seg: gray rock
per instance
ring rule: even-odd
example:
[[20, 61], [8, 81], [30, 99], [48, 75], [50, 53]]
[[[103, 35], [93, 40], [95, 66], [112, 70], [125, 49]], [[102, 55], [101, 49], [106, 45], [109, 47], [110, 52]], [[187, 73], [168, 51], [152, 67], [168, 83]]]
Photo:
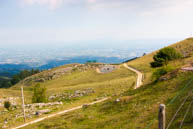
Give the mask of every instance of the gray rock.
[[8, 128], [8, 126], [4, 125], [3, 124], [2, 129]]
[[82, 107], [84, 109], [88, 108], [89, 105], [87, 104], [83, 104]]
[[116, 103], [120, 102], [120, 99], [118, 97], [115, 101]]
[[39, 110], [35, 112], [35, 115], [39, 115], [44, 114], [51, 112], [49, 109], [45, 109], [43, 110]]

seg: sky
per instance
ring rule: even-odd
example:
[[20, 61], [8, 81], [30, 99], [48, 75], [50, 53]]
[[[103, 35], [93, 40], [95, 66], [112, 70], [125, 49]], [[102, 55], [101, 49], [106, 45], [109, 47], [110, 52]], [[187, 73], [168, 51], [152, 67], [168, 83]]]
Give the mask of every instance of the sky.
[[67, 43], [75, 42], [82, 43], [86, 41], [125, 41], [129, 40], [160, 39], [183, 39], [192, 36], [193, 30], [193, 0], [0, 0], [0, 44], [24, 44], [28, 45], [33, 44], [46, 44], [50, 43], [55, 44]]

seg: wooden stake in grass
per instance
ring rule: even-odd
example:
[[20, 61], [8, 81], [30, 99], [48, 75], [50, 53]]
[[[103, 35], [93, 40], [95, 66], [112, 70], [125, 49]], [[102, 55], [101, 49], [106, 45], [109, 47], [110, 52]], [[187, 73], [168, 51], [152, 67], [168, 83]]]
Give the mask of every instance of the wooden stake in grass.
[[159, 129], [165, 129], [166, 126], [165, 125], [166, 118], [165, 113], [165, 105], [164, 104], [160, 104], [159, 109], [159, 113], [158, 117], [159, 123]]
[[192, 107], [192, 122], [193, 120], [193, 105]]
[[22, 106], [24, 119], [24, 122], [26, 122], [25, 109], [24, 97], [23, 90], [23, 86], [21, 86], [21, 90], [22, 102]]

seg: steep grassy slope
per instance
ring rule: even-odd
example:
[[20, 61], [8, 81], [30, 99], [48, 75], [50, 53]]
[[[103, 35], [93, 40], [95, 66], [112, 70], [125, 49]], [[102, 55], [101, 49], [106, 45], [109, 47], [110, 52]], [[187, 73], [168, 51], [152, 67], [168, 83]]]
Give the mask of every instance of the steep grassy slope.
[[[145, 83], [149, 83], [153, 69], [150, 66], [150, 62], [154, 61], [153, 60], [153, 57], [156, 53], [158, 51], [154, 51], [156, 52], [153, 52], [149, 54], [137, 59], [130, 62], [128, 62], [128, 65], [135, 68], [139, 70], [145, 74]], [[193, 52], [193, 38], [189, 38], [184, 40], [171, 45], [169, 46], [172, 47], [176, 49], [180, 52], [186, 57], [190, 56], [189, 58], [185, 59], [183, 59], [183, 62], [182, 62], [174, 62], [176, 66], [178, 64], [176, 63], [180, 63], [180, 65], [191, 63]]]
[[[70, 113], [50, 119], [41, 122], [27, 127], [25, 128], [50, 129], [54, 128], [65, 129], [102, 129], [100, 128], [109, 129], [157, 129], [158, 125], [157, 117], [158, 113], [158, 108], [161, 103], [166, 104], [167, 125], [184, 99], [193, 88], [193, 72], [184, 72], [180, 71], [174, 76], [170, 80], [153, 83], [151, 81], [151, 77], [153, 70], [150, 66], [149, 63], [154, 60], [152, 58], [156, 51], [150, 54], [133, 61], [129, 62], [128, 65], [138, 69], [145, 73], [145, 81], [144, 85], [140, 88], [136, 90], [130, 89], [126, 91], [120, 95], [112, 97], [112, 99], [97, 105], [88, 107], [87, 109], [74, 111], [75, 112]], [[192, 54], [193, 50], [193, 40], [192, 38], [179, 42], [171, 46], [177, 48], [181, 52], [187, 57], [179, 61], [171, 62], [170, 61], [170, 65], [176, 68], [179, 68], [189, 64], [193, 63], [193, 58]], [[191, 102], [193, 97], [192, 93], [189, 98], [176, 118], [169, 129], [178, 129], [186, 110]], [[184, 122], [183, 129], [191, 129], [193, 128], [191, 112], [189, 112]]]

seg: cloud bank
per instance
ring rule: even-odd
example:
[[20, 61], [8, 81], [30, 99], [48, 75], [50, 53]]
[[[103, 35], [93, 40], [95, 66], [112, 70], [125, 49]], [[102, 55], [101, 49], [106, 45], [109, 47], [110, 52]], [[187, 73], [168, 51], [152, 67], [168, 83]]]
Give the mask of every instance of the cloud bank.
[[[0, 19], [3, 19], [0, 24], [0, 40], [3, 42], [31, 42], [68, 41], [80, 41], [98, 39], [102, 40], [105, 39], [125, 40], [132, 39], [160, 38], [181, 37], [186, 37], [190, 35], [191, 31], [193, 31], [193, 14], [192, 16], [193, 8], [193, 0], [123, 0], [18, 0], [18, 3], [22, 3], [24, 7], [16, 6], [12, 9], [9, 5], [6, 10], [1, 11], [6, 12], [9, 16], [10, 13], [9, 19], [6, 20], [7, 16], [0, 16]], [[22, 12], [14, 13], [14, 18], [12, 13], [19, 9], [21, 8]], [[29, 5], [32, 7], [28, 10]], [[46, 17], [41, 17], [45, 14]], [[52, 13], [49, 9], [53, 11]]]
[[187, 11], [192, 11], [193, 4], [193, 0], [20, 0], [21, 3], [25, 5], [40, 5], [48, 8], [54, 10], [63, 6], [64, 5], [78, 5], [88, 9], [96, 11], [97, 10], [112, 9], [117, 10], [128, 11], [128, 13], [129, 13], [133, 12], [138, 13], [143, 16], [154, 15], [152, 14], [156, 14], [179, 13], [183, 13]]

